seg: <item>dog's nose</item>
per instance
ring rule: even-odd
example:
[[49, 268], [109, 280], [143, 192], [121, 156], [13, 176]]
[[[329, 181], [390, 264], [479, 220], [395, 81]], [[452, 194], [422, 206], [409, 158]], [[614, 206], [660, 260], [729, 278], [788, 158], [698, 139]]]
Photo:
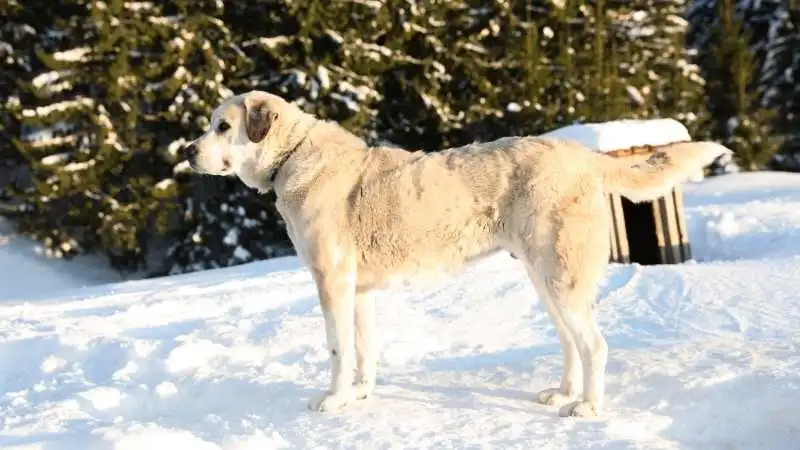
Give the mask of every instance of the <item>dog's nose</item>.
[[197, 146], [193, 143], [182, 148], [182, 155], [183, 159], [190, 161], [190, 162], [195, 160], [197, 156], [198, 152]]

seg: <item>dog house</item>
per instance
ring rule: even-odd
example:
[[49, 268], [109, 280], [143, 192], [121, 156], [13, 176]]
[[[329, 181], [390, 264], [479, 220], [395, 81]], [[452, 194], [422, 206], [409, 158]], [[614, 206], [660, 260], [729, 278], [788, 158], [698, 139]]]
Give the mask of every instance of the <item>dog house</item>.
[[[634, 203], [618, 195], [608, 195], [608, 206], [611, 223], [609, 240], [611, 249], [610, 261], [622, 263], [638, 263], [643, 265], [662, 264], [677, 264], [691, 259], [691, 250], [685, 223], [682, 192], [679, 185], [667, 195], [651, 202]], [[594, 123], [575, 124], [556, 129], [542, 135], [578, 141], [592, 150], [604, 153], [612, 157], [640, 157], [651, 152], [651, 146], [692, 140], [684, 125], [673, 119], [647, 119], [643, 120], [622, 120]], [[700, 172], [695, 178], [703, 176]]]
[[610, 234], [611, 262], [629, 263], [634, 262], [644, 265], [681, 263], [691, 259], [691, 249], [686, 230], [685, 220], [683, 214], [682, 193], [680, 188], [676, 188], [668, 195], [654, 201], [636, 204], [617, 195], [609, 195], [609, 207], [612, 224]]
[[[608, 195], [610, 222], [610, 262], [628, 263], [635, 262], [643, 265], [664, 264], [678, 264], [691, 259], [691, 249], [688, 237], [683, 209], [682, 191], [679, 185], [668, 194], [654, 201], [637, 203], [615, 194]], [[629, 149], [606, 152], [610, 157], [627, 157], [642, 151], [648, 151], [647, 147], [634, 147]]]

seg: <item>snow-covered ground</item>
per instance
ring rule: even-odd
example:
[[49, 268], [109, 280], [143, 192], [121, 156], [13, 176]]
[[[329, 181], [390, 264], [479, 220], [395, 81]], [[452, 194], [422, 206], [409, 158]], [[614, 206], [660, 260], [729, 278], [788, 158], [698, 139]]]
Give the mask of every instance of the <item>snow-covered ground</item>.
[[81, 256], [69, 261], [48, 256], [42, 247], [31, 240], [17, 234], [8, 221], [0, 216], [0, 301], [19, 299], [30, 299], [35, 296], [54, 295], [61, 291], [88, 286], [122, 281], [122, 277], [100, 258], [95, 256]]
[[329, 376], [322, 319], [310, 275], [291, 257], [220, 270], [55, 292], [29, 301], [11, 300], [0, 303], [0, 449], [202, 449], [342, 448], [695, 449], [795, 449], [800, 435], [800, 175], [757, 172], [710, 179], [686, 188], [686, 210], [696, 262], [669, 266], [611, 265], [599, 297], [598, 317], [611, 346], [607, 380], [607, 408], [599, 419], [558, 418], [555, 409], [532, 403], [533, 392], [556, 384], [562, 362], [555, 331], [516, 261], [501, 254], [440, 282], [394, 289], [378, 295], [380, 371], [376, 396], [337, 414], [309, 412], [306, 399], [326, 388]]

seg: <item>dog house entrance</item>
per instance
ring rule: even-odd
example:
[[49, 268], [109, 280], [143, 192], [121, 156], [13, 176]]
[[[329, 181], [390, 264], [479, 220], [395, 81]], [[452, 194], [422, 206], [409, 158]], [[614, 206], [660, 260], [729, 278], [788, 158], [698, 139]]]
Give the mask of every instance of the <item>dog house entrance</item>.
[[616, 195], [609, 196], [609, 212], [611, 216], [611, 231], [610, 241], [612, 262], [628, 263], [632, 262], [644, 265], [667, 264], [676, 264], [692, 259], [683, 213], [682, 192], [677, 187], [667, 195], [654, 201], [637, 203]]

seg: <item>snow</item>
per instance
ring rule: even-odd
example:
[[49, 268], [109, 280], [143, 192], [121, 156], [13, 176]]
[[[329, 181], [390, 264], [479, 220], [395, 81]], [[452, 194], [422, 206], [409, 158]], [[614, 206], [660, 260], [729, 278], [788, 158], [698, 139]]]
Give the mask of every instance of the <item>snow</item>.
[[349, 97], [338, 93], [330, 93], [330, 97], [341, 102], [349, 109], [354, 112], [358, 112], [360, 109], [360, 105], [356, 101]]
[[644, 145], [661, 145], [674, 142], [692, 140], [686, 127], [678, 121], [669, 118], [661, 119], [630, 119], [572, 124], [544, 133], [543, 136], [574, 140], [596, 151], [605, 152]]
[[[122, 277], [107, 266], [106, 262], [95, 257], [81, 256], [69, 261], [48, 257], [44, 249], [29, 239], [18, 235], [8, 221], [0, 216], [0, 302], [25, 298], [33, 300], [41, 296], [54, 295], [72, 289], [122, 281]], [[59, 356], [52, 355], [42, 360], [42, 371], [51, 371], [63, 364]], [[0, 368], [0, 395], [5, 392], [2, 368]], [[3, 350], [0, 350], [0, 366], [5, 358]], [[3, 447], [1, 436], [0, 447]]]
[[[66, 134], [74, 130], [74, 126], [67, 122], [61, 121], [49, 126], [36, 127], [35, 131], [30, 131], [23, 134], [23, 137], [32, 148], [43, 149], [73, 144], [79, 139], [75, 134]], [[65, 160], [68, 158], [58, 156], [46, 156], [41, 159], [42, 163], [46, 165], [57, 163], [61, 160]]]
[[287, 36], [276, 36], [272, 37], [264, 37], [258, 38], [254, 41], [264, 48], [269, 49], [275, 49], [290, 42], [290, 38]]
[[235, 227], [230, 228], [223, 239], [223, 243], [229, 246], [236, 245], [239, 239], [239, 229]]
[[52, 56], [55, 60], [65, 62], [79, 62], [87, 60], [86, 56], [91, 52], [91, 47], [78, 47], [65, 51], [55, 52]]
[[44, 157], [40, 160], [41, 164], [46, 166], [62, 164], [66, 162], [70, 157], [70, 153], [66, 152], [62, 152]]
[[55, 113], [66, 111], [70, 109], [83, 107], [85, 108], [94, 106], [94, 101], [89, 98], [79, 98], [81, 99], [62, 101], [45, 106], [28, 109], [23, 110], [22, 115], [27, 118], [39, 117], [43, 118]]
[[189, 161], [184, 160], [176, 164], [173, 168], [173, 172], [174, 174], [185, 173], [189, 173], [192, 171], [191, 167], [188, 162]]
[[179, 20], [179, 16], [151, 16], [147, 18], [150, 22], [156, 25], [161, 25], [174, 26]]
[[[606, 152], [625, 149], [637, 146], [648, 145], [656, 146], [676, 142], [692, 140], [687, 128], [679, 121], [669, 118], [660, 118], [658, 119], [627, 119], [598, 122], [577, 123], [558, 128], [542, 134], [542, 136], [573, 140], [578, 142], [592, 150], [600, 152]], [[699, 181], [703, 176], [702, 170], [691, 177], [690, 181]]]
[[320, 83], [320, 87], [324, 90], [330, 89], [331, 84], [330, 75], [330, 71], [323, 65], [317, 66], [317, 77]]
[[340, 92], [346, 96], [353, 97], [360, 102], [364, 102], [370, 99], [376, 99], [380, 98], [380, 94], [375, 90], [365, 85], [361, 85], [357, 87], [346, 81], [342, 80], [337, 83], [337, 87]]
[[[588, 420], [558, 418], [555, 409], [532, 403], [534, 391], [557, 384], [562, 362], [556, 332], [516, 260], [502, 253], [436, 282], [397, 287], [377, 294], [380, 365], [376, 395], [335, 414], [308, 411], [306, 401], [326, 388], [329, 377], [323, 322], [311, 276], [294, 258], [273, 259], [230, 268], [74, 289], [58, 288], [40, 291], [48, 276], [14, 265], [1, 268], [15, 293], [0, 306], [0, 406], [0, 448], [117, 449], [162, 448], [210, 449], [333, 448], [374, 448], [647, 449], [794, 448], [800, 434], [800, 311], [796, 295], [800, 284], [800, 174], [762, 172], [715, 177], [685, 186], [686, 215], [695, 261], [669, 266], [610, 265], [599, 293], [598, 319], [611, 347], [607, 379], [607, 406], [600, 418]], [[77, 269], [65, 279], [74, 283], [86, 274]]]
[[485, 47], [472, 43], [466, 43], [461, 46], [463, 49], [471, 51], [475, 53], [483, 54], [487, 54], [489, 53]]
[[746, 173], [710, 178], [707, 182], [687, 185], [684, 199], [688, 230], [696, 259], [702, 261], [734, 261], [745, 258], [756, 259], [776, 258], [781, 259], [793, 259], [800, 253], [800, 175], [778, 172], [760, 173]]
[[244, 261], [251, 260], [252, 256], [252, 255], [248, 250], [241, 246], [237, 246], [233, 254], [234, 258], [240, 261]]
[[176, 185], [176, 183], [174, 179], [170, 178], [164, 178], [155, 184], [154, 187], [155, 190], [166, 190]]
[[176, 140], [172, 141], [167, 147], [167, 151], [172, 158], [177, 158], [181, 149], [187, 144], [187, 140], [182, 137]]
[[38, 89], [45, 89], [44, 93], [52, 94], [64, 91], [72, 87], [72, 84], [68, 81], [62, 79], [72, 75], [74, 71], [66, 70], [62, 70], [60, 71], [48, 71], [34, 77], [31, 81], [32, 86]]
[[350, 0], [354, 3], [358, 3], [369, 7], [377, 10], [383, 8], [383, 3], [379, 0]]
[[94, 166], [96, 164], [96, 160], [88, 160], [81, 162], [75, 162], [69, 163], [63, 166], [62, 170], [66, 172], [75, 172], [82, 171]]
[[62, 136], [49, 138], [39, 139], [35, 141], [30, 142], [29, 144], [32, 148], [39, 149], [50, 148], [60, 146], [74, 145], [77, 141], [77, 136], [73, 135], [68, 136]]
[[144, 11], [153, 9], [154, 6], [152, 2], [125, 2], [124, 5], [125, 8], [132, 11]]
[[342, 44], [345, 40], [343, 36], [339, 33], [337, 31], [328, 29], [324, 31], [324, 34], [330, 38], [334, 43], [338, 44]]
[[[64, 133], [68, 133], [74, 130], [74, 125], [64, 121], [60, 121], [49, 126], [36, 127], [35, 131], [30, 131], [23, 134], [23, 139], [35, 146], [46, 146], [66, 139], [68, 142], [70, 139], [74, 140], [75, 136], [63, 136]], [[61, 136], [56, 136], [57, 133], [63, 135]]]
[[385, 58], [389, 58], [393, 56], [394, 52], [390, 48], [380, 45], [369, 43], [364, 41], [360, 39], [356, 39], [353, 44], [361, 48], [365, 52], [362, 56], [372, 59], [374, 61], [381, 61]]
[[636, 104], [640, 106], [646, 104], [646, 101], [640, 90], [635, 87], [636, 86], [627, 85], [625, 88], [629, 98], [632, 101]]

